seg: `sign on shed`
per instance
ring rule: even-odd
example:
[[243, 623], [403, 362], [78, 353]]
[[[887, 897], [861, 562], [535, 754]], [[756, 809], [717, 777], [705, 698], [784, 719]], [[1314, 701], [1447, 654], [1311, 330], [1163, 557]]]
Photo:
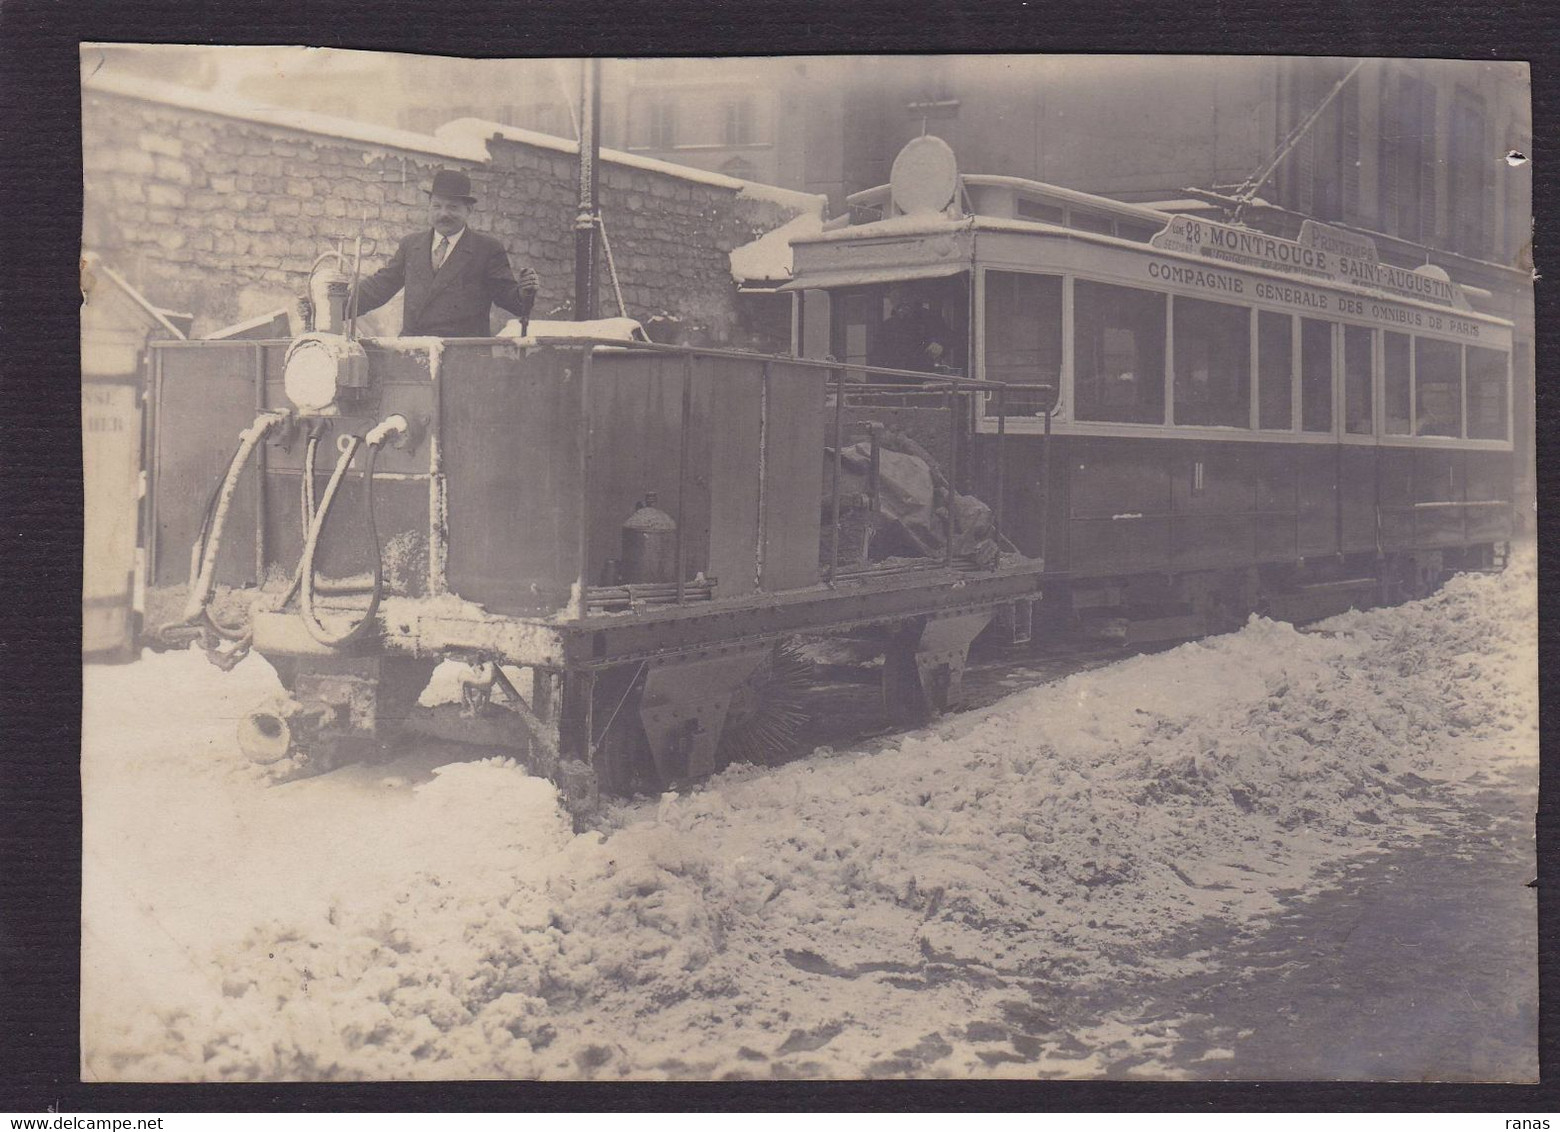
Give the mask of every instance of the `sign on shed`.
[[142, 434], [141, 399], [144, 386], [144, 350], [148, 340], [186, 337], [175, 323], [93, 255], [83, 256], [81, 334], [84, 502], [83, 617], [83, 658], [107, 662], [135, 658], [135, 605], [142, 488]]

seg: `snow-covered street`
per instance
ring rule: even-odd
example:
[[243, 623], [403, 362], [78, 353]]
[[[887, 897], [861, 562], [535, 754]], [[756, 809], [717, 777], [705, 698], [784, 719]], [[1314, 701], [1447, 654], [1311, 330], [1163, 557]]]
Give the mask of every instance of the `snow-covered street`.
[[[1536, 572], [1531, 552], [1500, 576], [1461, 576], [1421, 603], [1340, 617], [1306, 631], [1254, 618], [1242, 631], [1071, 676], [866, 749], [826, 751], [776, 769], [734, 768], [694, 792], [610, 808], [597, 829], [576, 835], [551, 786], [502, 761], [456, 763], [432, 744], [385, 764], [269, 788], [253, 775], [236, 749], [235, 720], [277, 684], [258, 656], [225, 675], [191, 651], [87, 670], [84, 695], [83, 1076], [92, 1081], [307, 1079], [1042, 1077], [1537, 1077], [1531, 816], [1537, 785]], [[1466, 1065], [1397, 1039], [1449, 1027], [1503, 1026]], [[1305, 1060], [1329, 1034], [1381, 1048]], [[1419, 929], [1445, 937], [1420, 951]]]

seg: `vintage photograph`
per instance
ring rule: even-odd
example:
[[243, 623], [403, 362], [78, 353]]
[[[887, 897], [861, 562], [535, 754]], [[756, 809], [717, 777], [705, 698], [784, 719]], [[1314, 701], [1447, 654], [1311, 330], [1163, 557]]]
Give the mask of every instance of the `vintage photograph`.
[[1531, 119], [1528, 65], [1507, 61], [1252, 56], [944, 55], [476, 59], [317, 48], [82, 43], [81, 341], [84, 502], [80, 1079], [87, 1082], [1034, 1080], [1537, 1082], [1539, 1071], [1535, 813], [1539, 772]]

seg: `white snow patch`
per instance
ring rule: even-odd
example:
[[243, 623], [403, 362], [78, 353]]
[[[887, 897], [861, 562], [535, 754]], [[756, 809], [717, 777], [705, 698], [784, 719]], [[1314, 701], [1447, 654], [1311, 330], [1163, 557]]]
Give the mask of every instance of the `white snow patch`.
[[1471, 790], [1497, 776], [1537, 774], [1536, 570], [1531, 554], [1497, 577], [1463, 576], [1421, 603], [1336, 618], [1312, 633], [1255, 618], [1241, 631], [1018, 692], [986, 709], [949, 718], [879, 749], [829, 752], [773, 770], [734, 767], [698, 791], [613, 807], [599, 830], [573, 835], [550, 786], [501, 761], [434, 769], [437, 751], [265, 790], [241, 766], [232, 732], [237, 714], [277, 684], [257, 657], [224, 677], [193, 651], [87, 671], [84, 728], [83, 1050], [86, 1077], [102, 1080], [980, 1076], [1177, 1076], [1178, 1023], [1144, 1025], [1113, 1012], [1074, 1036], [1018, 1058], [993, 1058], [992, 1020], [1015, 1002], [1199, 971], [1210, 957], [1165, 950], [1166, 941], [1205, 923], [1250, 927], [1349, 856], [1407, 843], [1434, 813], [1436, 790]]
[[802, 239], [821, 234], [823, 230], [823, 220], [820, 212], [801, 214], [755, 240], [731, 250], [729, 257], [733, 279], [739, 283], [755, 281], [782, 281], [791, 279], [792, 269], [791, 243], [793, 239]]
[[648, 338], [639, 322], [631, 318], [617, 317], [591, 320], [566, 321], [562, 320], [531, 320], [527, 328], [529, 336], [521, 338], [519, 319], [512, 319], [498, 332], [498, 336], [520, 339], [523, 344], [535, 344], [536, 340], [544, 337], [593, 338], [646, 342]]
[[946, 234], [975, 227], [976, 217], [949, 219], [940, 215], [932, 216], [911, 215], [907, 214], [838, 229], [829, 229], [807, 238], [805, 242], [824, 242], [851, 241], [868, 237], [926, 235]]

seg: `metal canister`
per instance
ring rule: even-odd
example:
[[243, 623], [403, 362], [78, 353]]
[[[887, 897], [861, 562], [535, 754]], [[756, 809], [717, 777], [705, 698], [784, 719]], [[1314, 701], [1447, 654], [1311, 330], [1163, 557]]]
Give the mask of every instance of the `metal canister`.
[[318, 271], [311, 277], [309, 298], [311, 303], [312, 329], [319, 332], [342, 334], [345, 322], [345, 311], [350, 291], [350, 280], [338, 269]]
[[647, 492], [635, 511], [623, 524], [621, 530], [621, 574], [623, 582], [629, 584], [658, 583], [674, 583], [676, 579], [676, 524], [671, 516], [656, 507], [657, 497], [656, 492]]

